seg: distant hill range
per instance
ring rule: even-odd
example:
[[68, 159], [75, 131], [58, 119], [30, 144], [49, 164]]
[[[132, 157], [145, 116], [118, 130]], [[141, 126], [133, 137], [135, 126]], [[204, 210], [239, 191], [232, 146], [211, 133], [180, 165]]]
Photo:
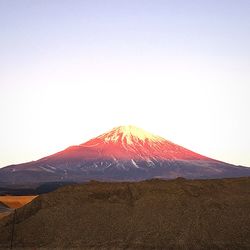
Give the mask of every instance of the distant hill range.
[[0, 187], [11, 185], [40, 185], [46, 183], [83, 182], [91, 180], [118, 181], [136, 181], [153, 178], [170, 179], [179, 177], [183, 177], [193, 179], [200, 179], [250, 176], [250, 168], [230, 164], [209, 158], [186, 149], [163, 138], [149, 133], [143, 130], [133, 126], [122, 126], [117, 127], [106, 133], [77, 146], [72, 146], [62, 151], [39, 160], [21, 164], [8, 166], [4, 168], [0, 169]]
[[88, 183], [63, 187], [53, 192], [39, 196], [30, 203], [17, 210], [15, 216], [11, 215], [0, 220], [0, 249], [23, 249], [124, 249], [164, 249], [187, 250], [214, 249], [227, 250], [250, 249], [250, 178], [241, 178], [209, 180], [190, 180], [179, 178], [172, 180], [150, 180], [139, 182], [106, 183], [93, 181]]

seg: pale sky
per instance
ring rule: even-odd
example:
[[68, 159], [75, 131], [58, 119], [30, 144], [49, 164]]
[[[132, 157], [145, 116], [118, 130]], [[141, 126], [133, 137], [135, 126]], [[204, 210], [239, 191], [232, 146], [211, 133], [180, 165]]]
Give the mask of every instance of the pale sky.
[[120, 0], [80, 0], [0, 0], [0, 167], [35, 160], [61, 150], [69, 146], [82, 143], [111, 129], [116, 126], [132, 124], [206, 156], [238, 165], [250, 166], [250, 0], [153, 0]]

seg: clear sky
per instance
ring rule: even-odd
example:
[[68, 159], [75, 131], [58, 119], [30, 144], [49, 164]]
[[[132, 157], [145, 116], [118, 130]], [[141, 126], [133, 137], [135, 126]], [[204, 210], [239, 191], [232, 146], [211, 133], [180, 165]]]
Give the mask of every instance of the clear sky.
[[235, 164], [250, 166], [250, 0], [112, 0], [0, 0], [0, 167], [12, 164], [34, 160], [53, 153], [75, 144], [79, 144], [116, 126], [132, 124], [156, 134], [204, 155]]

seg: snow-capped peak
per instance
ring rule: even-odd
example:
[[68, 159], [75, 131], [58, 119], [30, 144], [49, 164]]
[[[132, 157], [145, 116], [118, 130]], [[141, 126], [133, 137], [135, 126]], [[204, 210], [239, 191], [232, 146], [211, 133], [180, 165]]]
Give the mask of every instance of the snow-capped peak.
[[140, 160], [159, 159], [163, 160], [176, 159], [205, 159], [206, 157], [195, 153], [171, 142], [159, 136], [154, 135], [142, 129], [130, 125], [128, 126], [122, 126], [116, 127], [109, 131], [80, 145], [80, 147], [75, 150], [83, 151], [86, 150], [91, 158], [110, 158], [135, 160], [140, 159]]
[[164, 139], [158, 136], [152, 134], [142, 129], [131, 125], [126, 125], [128, 126], [120, 126], [113, 129], [109, 132], [101, 136], [104, 141], [107, 142], [118, 142], [119, 140], [123, 141], [126, 139], [127, 144], [131, 144], [135, 141], [142, 141], [144, 142], [146, 140], [155, 142], [159, 141], [163, 141]]

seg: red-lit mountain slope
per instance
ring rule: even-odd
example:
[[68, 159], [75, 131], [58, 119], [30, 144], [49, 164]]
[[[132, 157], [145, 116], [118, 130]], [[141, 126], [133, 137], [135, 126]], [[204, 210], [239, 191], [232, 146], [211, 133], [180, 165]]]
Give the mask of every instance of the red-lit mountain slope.
[[132, 126], [121, 126], [111, 130], [110, 132], [106, 133], [78, 146], [72, 146], [63, 151], [48, 157], [44, 159], [61, 159], [61, 158], [93, 160], [94, 159], [103, 159], [136, 160], [144, 160], [146, 161], [151, 159], [164, 160], [206, 160], [210, 159], [186, 149], [162, 138], [149, 133], [139, 128]]
[[178, 177], [195, 178], [218, 178], [229, 177], [250, 176], [250, 168], [242, 167], [229, 164], [212, 159], [193, 152], [164, 139], [164, 138], [154, 135], [133, 126], [122, 126], [116, 128], [85, 143], [76, 146], [72, 146], [60, 152], [33, 162], [9, 166], [0, 170], [0, 183], [38, 183], [60, 181], [75, 181], [80, 182], [92, 179], [105, 180], [137, 180], [153, 178], [174, 178]]

